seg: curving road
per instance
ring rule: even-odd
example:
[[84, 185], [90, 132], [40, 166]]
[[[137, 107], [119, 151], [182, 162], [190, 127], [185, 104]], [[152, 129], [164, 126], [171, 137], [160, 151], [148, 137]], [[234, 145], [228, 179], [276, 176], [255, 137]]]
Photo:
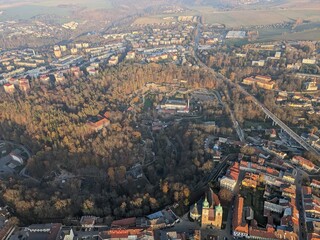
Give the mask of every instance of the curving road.
[[[270, 118], [279, 126], [292, 138], [300, 145], [305, 149], [315, 154], [320, 157], [320, 155], [319, 151], [312, 146], [303, 139], [289, 127], [270, 111], [252, 95], [249, 93], [242, 87], [238, 84], [233, 82], [232, 81], [221, 74], [216, 72], [212, 69], [210, 68], [200, 60], [197, 54], [198, 45], [198, 41], [195, 41], [194, 46], [193, 57], [197, 60], [198, 64], [204, 68], [205, 68], [213, 73], [217, 78], [217, 80], [220, 80], [226, 82], [230, 85], [235, 87], [240, 90], [240, 92], [246, 96], [249, 96], [256, 105]], [[196, 33], [197, 35], [195, 39], [198, 39], [200, 34], [200, 25], [199, 23], [197, 29]], [[237, 131], [238, 134], [241, 139], [241, 133]], [[236, 129], [238, 129], [237, 126]]]
[[228, 79], [221, 74], [220, 73], [216, 73], [220, 79], [227, 81], [230, 84], [238, 88], [244, 95], [249, 96], [254, 103], [271, 119], [280, 127], [292, 138], [301, 146], [308, 151], [312, 152], [318, 156], [320, 156], [320, 155], [319, 151], [318, 151], [303, 139], [289, 127], [275, 115], [269, 110], [252, 95], [245, 90], [244, 88]]

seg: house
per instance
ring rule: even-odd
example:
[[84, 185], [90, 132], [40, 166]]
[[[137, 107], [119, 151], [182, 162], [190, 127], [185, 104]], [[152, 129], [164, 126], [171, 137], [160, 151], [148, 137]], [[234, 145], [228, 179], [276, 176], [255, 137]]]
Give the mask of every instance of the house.
[[148, 240], [152, 240], [154, 239], [153, 234], [153, 232], [147, 229], [135, 228], [131, 228], [127, 229], [113, 229], [105, 231], [99, 232], [98, 240], [116, 240], [133, 239], [144, 238]]
[[310, 185], [311, 187], [315, 188], [320, 189], [320, 181], [313, 179]]
[[160, 240], [184, 240], [188, 239], [186, 237], [186, 233], [182, 232], [184, 233], [179, 233], [175, 231], [165, 232], [167, 231], [161, 231], [160, 234]]
[[273, 203], [268, 201], [265, 201], [264, 204], [264, 209], [268, 210], [272, 212], [281, 213], [285, 210], [286, 206], [281, 206], [283, 205]]
[[122, 228], [135, 227], [136, 225], [137, 218], [135, 217], [130, 217], [132, 218], [127, 218], [113, 221], [111, 224], [111, 227], [114, 228]]
[[126, 59], [130, 60], [135, 59], [135, 52], [133, 51], [129, 51], [127, 54]]
[[296, 164], [300, 165], [303, 168], [309, 171], [313, 171], [315, 168], [315, 166], [311, 161], [300, 156], [294, 156], [291, 161]]
[[51, 78], [47, 75], [40, 75], [40, 77], [39, 78], [42, 83], [49, 83], [50, 79]]
[[256, 66], [263, 67], [265, 64], [265, 60], [260, 60], [258, 61], [252, 61], [252, 66]]
[[114, 66], [112, 65], [117, 65], [119, 60], [118, 57], [119, 56], [112, 56], [109, 60], [109, 62], [108, 60], [109, 65]]
[[239, 167], [239, 163], [237, 162], [235, 162], [232, 166], [227, 172], [227, 174], [220, 179], [220, 186], [221, 188], [225, 188], [230, 190], [233, 191], [237, 183], [239, 175], [240, 170]]
[[25, 78], [21, 78], [23, 79], [19, 79], [19, 87], [21, 91], [26, 92], [30, 89], [30, 87], [29, 80]]
[[55, 79], [56, 83], [61, 83], [65, 81], [65, 78], [62, 72], [58, 72], [54, 74]]
[[314, 81], [310, 81], [312, 82], [305, 82], [304, 85], [304, 89], [307, 91], [317, 91], [318, 89], [317, 83]]
[[69, 73], [70, 71], [70, 74], [76, 77], [80, 77], [82, 74], [82, 72], [79, 67], [77, 67], [73, 66], [72, 68], [71, 66]]
[[110, 125], [110, 120], [107, 119], [99, 115], [95, 117], [91, 117], [87, 124], [87, 126], [91, 129], [95, 131], [99, 131], [105, 127], [109, 125]]
[[312, 64], [310, 65], [316, 64], [316, 60], [314, 59], [303, 59], [302, 62], [304, 64]]
[[14, 85], [10, 83], [7, 83], [3, 85], [4, 87], [4, 91], [7, 93], [11, 94], [15, 92], [15, 86]]
[[263, 76], [259, 75], [255, 77], [248, 77], [244, 79], [242, 83], [246, 85], [253, 85], [255, 84], [260, 88], [264, 89], [269, 90], [273, 89], [275, 82], [271, 80], [271, 77], [267, 76]]
[[278, 239], [275, 235], [275, 231], [273, 227], [269, 225], [267, 225], [266, 229], [264, 229], [256, 227], [250, 227], [249, 230], [250, 239], [257, 239], [270, 240], [274, 240]]
[[258, 174], [250, 173], [247, 172], [245, 175], [245, 177], [242, 181], [242, 185], [246, 187], [254, 188], [255, 189], [257, 187], [259, 179], [259, 175]]
[[62, 226], [60, 223], [52, 223], [50, 224], [33, 224], [26, 228], [28, 239], [37, 240], [56, 240], [58, 236]]
[[80, 220], [80, 223], [83, 228], [89, 228], [89, 229], [94, 227], [95, 223], [97, 219], [97, 217], [93, 216], [82, 216]]
[[60, 232], [59, 236], [59, 240], [73, 240], [75, 235], [73, 229], [70, 227], [63, 227]]
[[293, 169], [290, 169], [286, 171], [285, 172], [283, 176], [283, 180], [292, 184], [295, 182], [295, 179], [293, 175]]

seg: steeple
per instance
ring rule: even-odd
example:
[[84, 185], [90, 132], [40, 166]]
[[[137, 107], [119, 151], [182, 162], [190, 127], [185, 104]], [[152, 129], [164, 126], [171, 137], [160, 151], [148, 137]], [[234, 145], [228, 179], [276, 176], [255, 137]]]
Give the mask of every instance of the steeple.
[[215, 207], [215, 211], [216, 213], [220, 213], [222, 216], [223, 210], [223, 209], [220, 203], [219, 205]]
[[209, 208], [209, 203], [207, 199], [207, 195], [206, 194], [205, 199], [203, 203], [203, 208]]
[[193, 214], [195, 215], [199, 215], [197, 206], [197, 202], [196, 204], [195, 202], [194, 207], [192, 211]]

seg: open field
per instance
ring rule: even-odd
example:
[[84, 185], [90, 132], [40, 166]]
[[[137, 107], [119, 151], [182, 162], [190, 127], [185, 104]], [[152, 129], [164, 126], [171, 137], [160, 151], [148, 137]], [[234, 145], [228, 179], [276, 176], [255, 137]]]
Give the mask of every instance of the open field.
[[59, 0], [42, 0], [44, 1], [36, 0], [30, 0], [10, 1], [6, 1], [0, 0], [0, 9], [2, 10], [10, 8], [13, 8], [21, 6], [33, 6], [52, 7], [56, 7], [61, 6], [70, 7], [74, 6], [79, 7], [85, 7], [90, 9], [103, 8], [109, 8], [112, 6], [110, 0], [96, 0], [92, 1], [88, 0], [75, 0], [71, 1]]
[[33, 17], [38, 15], [47, 14], [47, 15], [54, 14], [60, 17], [66, 16], [69, 12], [68, 9], [56, 7], [37, 6], [35, 5], [27, 5], [23, 6], [19, 6], [12, 8], [6, 9], [0, 17], [0, 21], [11, 20], [23, 19], [23, 20], [32, 18]]
[[136, 19], [133, 24], [134, 25], [139, 25], [156, 24], [160, 24], [170, 22], [171, 22], [174, 20], [164, 19], [160, 17], [141, 17], [137, 19]]
[[[204, 23], [214, 24], [215, 23], [224, 24], [230, 28], [237, 28], [256, 25], [267, 25], [297, 20], [299, 17], [306, 21], [315, 22], [320, 22], [320, 1], [310, 5], [306, 5], [302, 7], [301, 2], [298, 5], [297, 1], [293, 0], [294, 4], [293, 3], [285, 5], [281, 5], [276, 7], [266, 8], [257, 8], [237, 9], [226, 11], [221, 10], [208, 6], [195, 6], [189, 7], [189, 11], [178, 14], [168, 14], [152, 16], [152, 17], [138, 19], [137, 23], [149, 24], [162, 22], [164, 17], [171, 17], [181, 15], [199, 15], [203, 16]], [[284, 7], [281, 6], [290, 6], [290, 8]]]
[[316, 22], [320, 22], [320, 6], [319, 9], [312, 9], [288, 10], [284, 9], [258, 10], [245, 10], [223, 11], [217, 11], [214, 9], [204, 9], [202, 8], [196, 11], [204, 17], [204, 23], [217, 23], [224, 24], [228, 27], [233, 27], [235, 28], [243, 26], [262, 25], [266, 25], [284, 22], [287, 21], [294, 21], [299, 18], [310, 21]]
[[305, 40], [318, 41], [320, 40], [320, 36], [319, 31], [320, 33], [320, 28], [316, 28], [314, 29], [306, 30], [298, 32], [292, 32], [288, 29], [275, 29], [261, 30], [259, 31], [260, 35], [258, 41], [263, 41], [282, 40], [293, 40], [291, 41], [300, 40]]
[[60, 17], [66, 17], [71, 15], [72, 11], [79, 9], [83, 10], [84, 9], [90, 10], [99, 9], [108, 9], [112, 8], [111, 0], [96, 0], [92, 1], [88, 0], [76, 0], [67, 2], [62, 0], [45, 0], [43, 1], [35, 0], [33, 1], [24, 1], [4, 3], [0, 0], [0, 10], [4, 12], [0, 16], [0, 21], [9, 20], [25, 19], [29, 19], [35, 16], [40, 15], [56, 15]]

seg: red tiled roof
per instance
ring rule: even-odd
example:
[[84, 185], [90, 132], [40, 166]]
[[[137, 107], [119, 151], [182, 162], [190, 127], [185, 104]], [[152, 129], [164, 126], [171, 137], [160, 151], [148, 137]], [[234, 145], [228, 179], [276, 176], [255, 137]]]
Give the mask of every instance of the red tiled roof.
[[295, 156], [291, 159], [298, 161], [298, 162], [300, 165], [304, 165], [312, 168], [315, 166], [311, 161], [300, 156]]
[[241, 232], [249, 234], [248, 233], [248, 224], [245, 222], [243, 222], [243, 214], [244, 198], [238, 195], [235, 201], [235, 205], [233, 217], [232, 223], [233, 221], [233, 230]]
[[303, 193], [306, 194], [311, 194], [312, 192], [312, 191], [311, 187], [305, 186], [303, 186]]
[[320, 181], [313, 179], [311, 183], [311, 184], [320, 186]]
[[258, 75], [254, 78], [266, 81], [270, 81], [273, 79], [269, 76], [266, 76]]
[[229, 177], [232, 178], [232, 179], [237, 181], [239, 176], [240, 169], [239, 168], [239, 163], [237, 162], [235, 162], [230, 169]]
[[273, 231], [269, 227], [267, 230], [263, 229], [258, 229], [250, 227], [249, 232], [250, 236], [253, 236], [262, 238], [266, 238], [275, 239], [276, 237], [274, 232], [274, 228]]
[[308, 236], [308, 240], [319, 240], [320, 239], [320, 235], [315, 233], [309, 233]]
[[243, 160], [240, 161], [240, 166], [248, 167], [248, 162]]
[[134, 235], [141, 236], [139, 235], [143, 234], [143, 229], [137, 228], [133, 228], [135, 229], [117, 229], [100, 232], [99, 235], [104, 238], [128, 238], [129, 235]]
[[62, 224], [58, 223], [54, 223], [56, 224], [52, 224], [52, 226], [50, 230], [50, 233], [47, 239], [48, 240], [56, 240], [60, 230], [62, 226]]
[[210, 208], [209, 211], [209, 219], [210, 221], [214, 221], [215, 217], [215, 212], [213, 208]]

